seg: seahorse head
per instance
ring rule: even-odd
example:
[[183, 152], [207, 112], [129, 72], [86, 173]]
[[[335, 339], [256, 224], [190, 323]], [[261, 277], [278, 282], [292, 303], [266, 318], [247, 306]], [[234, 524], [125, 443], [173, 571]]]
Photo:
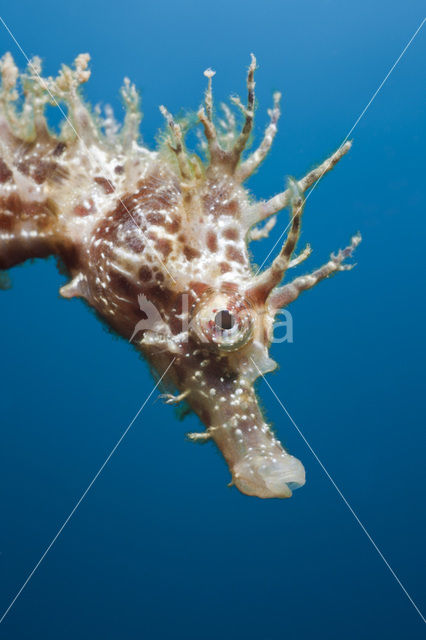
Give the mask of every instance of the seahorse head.
[[[139, 344], [156, 367], [166, 365], [165, 354], [174, 359], [169, 377], [207, 428], [204, 434], [191, 434], [192, 439], [212, 438], [223, 453], [231, 471], [233, 484], [245, 493], [262, 497], [289, 497], [294, 487], [304, 484], [304, 469], [300, 462], [286, 452], [273, 435], [260, 410], [254, 387], [255, 379], [276, 367], [268, 354], [275, 309], [267, 302], [274, 283], [255, 275], [247, 248], [248, 235], [256, 217], [249, 195], [242, 185], [245, 178], [256, 166], [241, 164], [240, 157], [249, 136], [253, 114], [254, 69], [256, 64], [253, 58], [248, 77], [249, 95], [247, 108], [243, 108], [245, 120], [243, 131], [238, 135], [230, 110], [224, 109], [227, 120], [219, 130], [213, 123], [213, 105], [211, 87], [212, 72], [207, 72], [209, 81], [204, 108], [199, 113], [207, 140], [208, 166], [185, 150], [181, 128], [163, 107], [172, 134], [163, 153], [164, 163], [172, 166], [176, 188], [164, 188], [164, 179], [156, 182], [156, 198], [163, 189], [162, 204], [168, 215], [151, 219], [150, 233], [159, 254], [151, 258], [162, 275], [161, 282], [147, 282], [144, 291], [159, 309], [165, 324], [163, 330], [146, 332]], [[276, 96], [271, 127], [278, 117], [278, 96]], [[180, 226], [168, 234], [166, 226], [178, 220]], [[176, 196], [172, 207], [172, 192]]]
[[[256, 61], [253, 55], [247, 77], [248, 96], [246, 106], [234, 99], [244, 118], [242, 129], [238, 131], [231, 110], [224, 105], [224, 118], [217, 123], [213, 113], [212, 70], [207, 71], [208, 82], [204, 106], [197, 112], [204, 129], [205, 141], [202, 145], [208, 159], [206, 164], [185, 149], [183, 129], [162, 106], [170, 131], [162, 152], [163, 166], [171, 166], [173, 176], [165, 188], [165, 180], [156, 179], [151, 205], [156, 199], [162, 203], [162, 216], [150, 217], [154, 224], [148, 229], [158, 254], [151, 259], [161, 274], [161, 283], [150, 281], [144, 291], [159, 307], [164, 323], [163, 332], [146, 332], [139, 344], [159, 371], [173, 358], [169, 378], [179, 390], [178, 399], [185, 398], [207, 428], [203, 434], [189, 434], [194, 439], [213, 439], [225, 457], [232, 475], [232, 482], [244, 493], [261, 497], [290, 497], [293, 489], [305, 484], [305, 472], [302, 463], [287, 452], [274, 435], [262, 414], [254, 387], [256, 380], [277, 367], [269, 355], [275, 314], [309, 284], [301, 281], [283, 287], [279, 286], [287, 270], [304, 260], [310, 253], [309, 246], [294, 259], [304, 204], [303, 193], [320, 175], [331, 168], [351, 145], [345, 144], [324, 165], [301, 181], [290, 180], [286, 190], [268, 202], [254, 203], [243, 184], [265, 158], [277, 130], [280, 95], [276, 93], [264, 139], [258, 149], [244, 160], [242, 155], [251, 134], [254, 114], [254, 75]], [[261, 272], [251, 265], [247, 246], [249, 241], [266, 235], [272, 226], [270, 216], [285, 206], [291, 206], [291, 217], [286, 240], [270, 266]], [[264, 220], [265, 228], [253, 230], [253, 225]]]
[[[245, 122], [242, 132], [237, 133], [231, 110], [225, 107], [225, 119], [220, 130], [213, 123], [213, 106], [211, 86], [212, 71], [206, 72], [209, 79], [204, 108], [198, 113], [208, 142], [205, 148], [209, 157], [207, 167], [185, 150], [181, 128], [163, 107], [171, 132], [156, 179], [148, 177], [144, 185], [151, 194], [139, 222], [143, 225], [147, 216], [151, 223], [148, 230], [156, 250], [151, 262], [157, 269], [157, 281], [152, 270], [143, 265], [144, 291], [160, 310], [165, 326], [144, 333], [139, 345], [158, 370], [167, 365], [167, 357], [174, 358], [169, 377], [204, 423], [207, 431], [203, 434], [191, 434], [193, 439], [212, 438], [223, 453], [231, 471], [233, 483], [245, 493], [262, 497], [289, 497], [291, 489], [304, 483], [304, 469], [300, 462], [286, 452], [273, 435], [261, 412], [253, 386], [256, 379], [276, 366], [267, 353], [276, 309], [267, 302], [277, 278], [268, 283], [264, 275], [259, 278], [253, 273], [247, 248], [249, 230], [259, 217], [242, 183], [261, 161], [267, 150], [265, 146], [245, 163], [240, 163], [240, 157], [250, 134], [253, 117], [255, 61], [253, 57], [248, 76], [248, 105], [243, 109]], [[279, 96], [276, 97], [266, 138], [268, 147], [275, 132], [279, 111]], [[135, 197], [132, 217], [142, 212], [141, 198]], [[162, 203], [161, 214], [151, 215], [155, 201]], [[173, 166], [173, 178], [168, 178], [164, 166]]]
[[[287, 189], [267, 201], [255, 202], [243, 184], [265, 159], [276, 133], [281, 94], [275, 93], [269, 123], [259, 147], [248, 155], [243, 155], [253, 128], [256, 59], [252, 56], [247, 78], [248, 97], [244, 106], [238, 98], [232, 99], [242, 114], [243, 126], [238, 129], [232, 109], [222, 104], [222, 118], [215, 113], [212, 92], [213, 71], [207, 69], [208, 86], [198, 116], [205, 134], [200, 143], [207, 161], [185, 148], [185, 122], [177, 123], [164, 106], [160, 108], [167, 121], [167, 133], [159, 150], [150, 152], [139, 141], [140, 114], [136, 89], [126, 80], [122, 93], [127, 113], [121, 130], [110, 113], [103, 122], [98, 112], [93, 115], [81, 99], [78, 86], [88, 80], [88, 55], [79, 55], [74, 70], [64, 66], [57, 78], [40, 79], [40, 60], [33, 60], [23, 78], [24, 102], [21, 110], [15, 108], [17, 69], [9, 55], [0, 60], [3, 87], [0, 92], [0, 136], [5, 147], [0, 163], [1, 213], [6, 247], [0, 260], [3, 269], [26, 258], [59, 253], [73, 279], [60, 290], [64, 297], [82, 296], [113, 329], [130, 341], [142, 352], [164, 382], [178, 390], [177, 401], [184, 398], [205, 425], [205, 433], [190, 435], [194, 439], [213, 439], [229, 465], [233, 483], [246, 494], [262, 497], [290, 497], [293, 488], [305, 484], [305, 469], [276, 439], [261, 411], [255, 390], [255, 381], [277, 367], [269, 355], [275, 315], [302, 292], [333, 273], [349, 267], [342, 264], [361, 240], [355, 235], [350, 246], [333, 256], [322, 268], [280, 286], [287, 272], [310, 255], [309, 245], [295, 257], [304, 205], [304, 192], [336, 164], [351, 146], [348, 142], [301, 180], [289, 180]], [[290, 220], [283, 245], [267, 268], [260, 270], [251, 265], [248, 242], [265, 237], [275, 222], [274, 214], [289, 206]], [[66, 103], [69, 115], [58, 138], [49, 131], [43, 112], [46, 102]]]

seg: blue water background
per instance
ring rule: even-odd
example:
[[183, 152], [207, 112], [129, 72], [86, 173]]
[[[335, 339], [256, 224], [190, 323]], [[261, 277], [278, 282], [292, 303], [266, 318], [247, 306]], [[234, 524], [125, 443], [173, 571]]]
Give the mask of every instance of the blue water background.
[[[140, 639], [231, 640], [424, 638], [425, 628], [418, 614], [265, 384], [259, 384], [264, 407], [284, 443], [307, 467], [307, 485], [287, 501], [260, 501], [228, 488], [229, 471], [212, 446], [195, 446], [183, 437], [200, 426], [194, 416], [178, 423], [171, 408], [151, 400], [1, 626], [0, 637], [9, 640]], [[314, 252], [305, 269], [318, 267], [359, 229], [365, 238], [356, 255], [357, 268], [327, 281], [300, 298], [292, 307], [295, 343], [274, 346], [272, 353], [281, 366], [268, 380], [418, 606], [425, 610], [425, 285], [424, 98], [426, 31], [424, 27], [353, 133], [354, 148], [335, 170], [321, 181], [307, 203], [302, 242], [311, 242]], [[26, 52], [44, 57], [46, 73], [54, 74], [61, 62], [71, 62], [78, 52], [91, 52], [93, 76], [85, 91], [91, 102], [109, 102], [121, 113], [118, 89], [127, 74], [143, 92], [143, 139], [152, 146], [162, 121], [157, 105], [164, 103], [173, 112], [198, 108], [205, 85], [204, 68], [215, 68], [214, 91], [218, 101], [245, 90], [245, 72], [251, 50], [258, 56], [256, 136], [262, 135], [273, 90], [283, 90], [283, 117], [272, 153], [249, 185], [256, 198], [269, 197], [283, 188], [286, 175], [301, 176], [340, 144], [422, 19], [421, 2], [278, 1], [156, 2], [25, 2], [3, 6], [1, 14]], [[13, 289], [1, 293], [0, 610], [4, 610], [154, 385], [146, 365], [125, 342], [111, 336], [81, 302], [61, 300], [57, 289], [65, 282], [52, 261], [25, 265], [12, 271]], [[254, 259], [260, 264], [288, 219], [284, 211], [271, 238], [253, 247]], [[25, 61], [6, 31], [0, 27], [0, 50], [11, 50], [21, 67]]]

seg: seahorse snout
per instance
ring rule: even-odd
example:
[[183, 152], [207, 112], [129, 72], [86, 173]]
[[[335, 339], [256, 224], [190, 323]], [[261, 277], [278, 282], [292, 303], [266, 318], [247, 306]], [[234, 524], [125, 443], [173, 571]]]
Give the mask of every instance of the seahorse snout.
[[[232, 476], [232, 484], [245, 494], [262, 498], [290, 498], [293, 490], [305, 484], [305, 471], [301, 462], [286, 451], [264, 419], [252, 384], [247, 378], [235, 377], [228, 381], [224, 378], [217, 387], [218, 389], [212, 396], [208, 416], [210, 424], [208, 431], [225, 458]], [[208, 380], [210, 388], [214, 388], [212, 380]], [[203, 407], [207, 401], [203, 395]]]

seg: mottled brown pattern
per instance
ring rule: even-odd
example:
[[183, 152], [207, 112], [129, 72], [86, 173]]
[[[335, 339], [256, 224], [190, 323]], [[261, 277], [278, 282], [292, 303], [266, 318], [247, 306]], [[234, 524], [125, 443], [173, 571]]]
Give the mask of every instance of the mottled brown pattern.
[[203, 196], [203, 208], [206, 213], [211, 213], [216, 217], [220, 217], [224, 215], [235, 217], [239, 215], [240, 211], [238, 202], [233, 197], [232, 187], [226, 181], [218, 182], [217, 177], [208, 181], [206, 187], [206, 191]]
[[[0, 197], [0, 232], [7, 234], [1, 242], [0, 263], [0, 269], [7, 269], [28, 259], [45, 257], [53, 253], [60, 254], [64, 240], [59, 235], [54, 233], [57, 220], [57, 210], [53, 202], [48, 199], [43, 202], [30, 202], [22, 200], [17, 193], [13, 192], [8, 197]], [[34, 234], [29, 243], [28, 238], [29, 231]]]
[[68, 171], [65, 167], [61, 166], [55, 161], [44, 158], [37, 154], [25, 157], [17, 163], [16, 167], [22, 174], [33, 179], [35, 183], [40, 185], [49, 180], [55, 180], [60, 181], [64, 179], [69, 175]]
[[135, 226], [134, 233], [130, 234], [127, 239], [127, 245], [133, 252], [138, 253], [142, 253], [145, 248], [145, 244], [142, 239], [142, 234], [140, 230]]
[[[130, 250], [140, 253], [146, 248], [146, 240], [150, 240], [150, 248], [154, 248], [164, 259], [172, 252], [172, 245], [169, 239], [159, 237], [149, 226], [159, 227], [166, 226], [164, 213], [158, 210], [171, 208], [176, 203], [177, 193], [172, 190], [166, 193], [158, 193], [161, 183], [155, 173], [145, 179], [138, 182], [138, 191], [133, 194], [126, 194], [122, 196], [115, 209], [104, 221], [98, 230], [100, 237], [113, 239], [117, 234], [118, 225], [133, 223], [131, 230], [127, 235], [127, 245]], [[180, 224], [178, 219], [172, 225]]]
[[95, 208], [94, 203], [92, 199], [89, 199], [88, 202], [89, 206], [88, 207], [82, 204], [76, 205], [74, 208], [74, 212], [76, 216], [81, 217], [85, 217], [85, 216], [93, 214], [95, 212]]
[[8, 232], [12, 231], [14, 227], [16, 222], [13, 216], [1, 213], [0, 214], [0, 230], [3, 231], [8, 231]]
[[166, 222], [164, 223], [164, 227], [167, 232], [171, 234], [176, 234], [179, 230], [181, 226], [181, 220], [180, 216], [176, 215], [175, 216], [170, 222]]
[[110, 281], [110, 288], [114, 291], [129, 298], [134, 302], [136, 301], [139, 290], [138, 286], [131, 280], [120, 273], [113, 270], [109, 271]]
[[21, 217], [23, 206], [22, 200], [17, 192], [12, 192], [9, 196], [0, 198], [0, 210], [7, 210], [14, 214], [18, 217]]
[[210, 252], [217, 252], [218, 248], [217, 236], [216, 235], [213, 231], [209, 231], [207, 234], [206, 243], [208, 248]]
[[115, 191], [115, 187], [112, 183], [111, 181], [106, 178], [101, 176], [98, 176], [94, 178], [94, 180], [97, 184], [103, 188], [105, 194], [110, 194], [114, 192]]
[[229, 293], [237, 293], [239, 290], [239, 286], [236, 282], [231, 282], [223, 281], [220, 290], [225, 292], [225, 291]]
[[165, 258], [171, 253], [172, 249], [172, 245], [170, 241], [165, 238], [161, 238], [156, 241], [155, 246], [156, 248], [162, 255]]
[[29, 162], [27, 161], [20, 161], [16, 166], [16, 167], [23, 175], [28, 176], [30, 175], [30, 170], [31, 166]]
[[57, 157], [61, 156], [66, 149], [67, 147], [66, 143], [62, 141], [61, 141], [59, 142], [58, 142], [52, 153], [53, 153], [53, 156]]
[[209, 285], [203, 282], [196, 281], [192, 281], [189, 283], [189, 287], [196, 295], [201, 296], [209, 287]]
[[194, 260], [195, 258], [199, 258], [201, 254], [199, 250], [194, 248], [187, 245], [183, 247], [183, 252], [187, 260], [190, 261]]
[[15, 223], [25, 221], [32, 221], [38, 230], [42, 231], [55, 222], [57, 217], [56, 205], [51, 200], [47, 199], [43, 202], [33, 202], [23, 201], [16, 192], [13, 192], [6, 197], [0, 197], [0, 212], [4, 213], [9, 212], [13, 216]]
[[170, 330], [174, 336], [175, 336], [181, 333], [182, 329], [182, 319], [178, 318], [175, 314], [172, 314], [170, 318], [169, 323]]
[[222, 262], [219, 263], [219, 267], [222, 274], [224, 274], [232, 270], [231, 266], [227, 263], [222, 261]]
[[224, 229], [222, 233], [223, 237], [227, 239], [235, 241], [239, 239], [240, 235], [239, 230], [233, 227], [229, 227], [225, 229]]
[[0, 183], [4, 183], [11, 180], [13, 176], [12, 172], [3, 160], [3, 159], [0, 158]]
[[41, 184], [47, 180], [55, 175], [57, 176], [62, 175], [63, 169], [59, 171], [59, 166], [56, 162], [52, 161], [44, 160], [39, 160], [34, 166], [32, 172], [32, 176], [34, 180], [37, 184]]
[[233, 200], [226, 202], [222, 204], [220, 209], [222, 214], [231, 216], [235, 217], [239, 215], [240, 211], [239, 210], [239, 205], [237, 201], [238, 200], [233, 199]]
[[147, 282], [151, 280], [152, 278], [152, 271], [148, 266], [144, 265], [142, 265], [139, 270], [138, 273], [139, 279], [143, 282]]
[[243, 253], [236, 247], [232, 245], [228, 245], [225, 252], [227, 259], [231, 261], [237, 262], [241, 264], [244, 264], [245, 260], [244, 259]]
[[163, 227], [165, 220], [165, 215], [156, 211], [154, 212], [147, 213], [146, 218], [149, 223], [155, 225], [162, 225]]
[[145, 292], [146, 297], [154, 304], [159, 311], [164, 313], [164, 310], [171, 308], [175, 299], [176, 295], [173, 291], [161, 285], [155, 285], [147, 288]]

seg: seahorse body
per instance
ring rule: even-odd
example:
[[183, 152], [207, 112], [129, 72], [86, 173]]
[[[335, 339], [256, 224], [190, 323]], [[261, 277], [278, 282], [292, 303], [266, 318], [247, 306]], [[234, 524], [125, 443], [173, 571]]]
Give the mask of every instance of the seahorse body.
[[[224, 119], [216, 126], [213, 114], [212, 71], [207, 70], [208, 83], [204, 106], [197, 112], [205, 133], [206, 163], [186, 150], [182, 128], [162, 106], [170, 131], [157, 152], [143, 147], [139, 138], [140, 115], [137, 90], [126, 79], [122, 92], [127, 114], [120, 128], [108, 110], [106, 118], [88, 108], [80, 97], [79, 86], [89, 78], [87, 53], [77, 57], [74, 69], [63, 66], [57, 78], [42, 78], [40, 60], [32, 59], [26, 72], [20, 75], [9, 53], [1, 59], [2, 86], [0, 96], [0, 269], [5, 270], [28, 259], [55, 254], [61, 258], [70, 275], [70, 282], [60, 290], [63, 297], [83, 297], [117, 333], [134, 343], [161, 377], [168, 367], [166, 382], [178, 390], [178, 396], [166, 395], [168, 403], [185, 399], [207, 428], [203, 434], [190, 434], [192, 438], [212, 438], [229, 464], [233, 483], [244, 493], [261, 497], [288, 497], [305, 482], [304, 466], [284, 449], [265, 422], [253, 388], [255, 379], [276, 368], [268, 353], [275, 312], [331, 273], [351, 267], [343, 264], [361, 239], [355, 235], [349, 247], [332, 256], [326, 265], [283, 286], [279, 286], [287, 270], [310, 255], [308, 246], [297, 258], [292, 258], [300, 231], [304, 191], [337, 162], [351, 146], [347, 143], [301, 181], [290, 181], [289, 188], [268, 201], [253, 202], [242, 184], [263, 161], [276, 135], [280, 94], [275, 94], [268, 127], [259, 148], [245, 159], [241, 157], [252, 130], [254, 111], [254, 74], [256, 63], [253, 55], [247, 77], [248, 97], [246, 106], [235, 100], [245, 119], [241, 132], [237, 130], [231, 109], [224, 105]], [[270, 216], [291, 205], [291, 225], [282, 249], [269, 268], [254, 275], [247, 248], [248, 240], [264, 237], [272, 225]], [[58, 137], [49, 130], [43, 111], [47, 102], [66, 106], [68, 112]], [[253, 225], [269, 219], [264, 228], [252, 230]]]

